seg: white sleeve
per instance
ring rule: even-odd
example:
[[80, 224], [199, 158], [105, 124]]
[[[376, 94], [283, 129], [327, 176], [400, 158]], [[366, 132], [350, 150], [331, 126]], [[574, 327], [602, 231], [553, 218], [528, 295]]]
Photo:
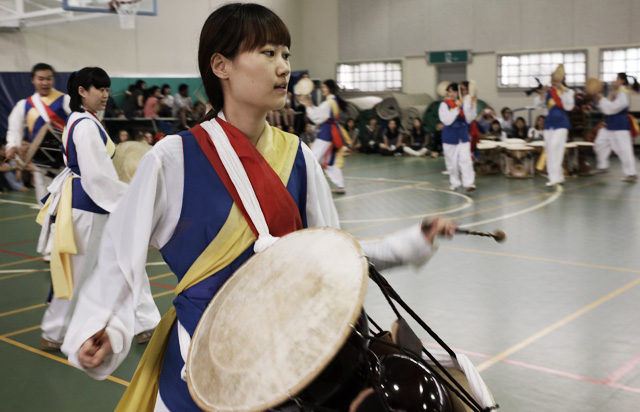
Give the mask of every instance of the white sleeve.
[[169, 240], [178, 222], [181, 208], [184, 170], [181, 136], [168, 136], [144, 156], [127, 191], [105, 225], [97, 266], [92, 276], [87, 279], [80, 294], [61, 350], [67, 355], [71, 364], [83, 370], [78, 361], [78, 352], [81, 345], [109, 322], [107, 330], [114, 352], [106, 358], [103, 365], [85, 371], [95, 379], [103, 379], [113, 372], [126, 357], [130, 348], [135, 326], [135, 308], [143, 283], [148, 281], [145, 267], [149, 245], [160, 248]]
[[306, 166], [307, 174], [307, 203], [306, 210], [308, 227], [323, 227], [327, 226], [336, 228], [340, 228], [339, 218], [332, 198], [331, 191], [320, 165], [315, 158], [310, 149], [306, 144], [302, 143], [302, 148]]
[[24, 132], [26, 125], [25, 106], [26, 100], [22, 99], [16, 104], [12, 110], [8, 118], [8, 127], [6, 137], [7, 145], [7, 149], [14, 147], [19, 148], [24, 137]]
[[565, 111], [572, 111], [575, 106], [575, 92], [571, 89], [566, 89], [561, 96], [561, 101]]
[[63, 104], [62, 106], [67, 115], [70, 115], [72, 111], [71, 112], [70, 105], [70, 96], [67, 94], [66, 93], [63, 97]]
[[611, 101], [605, 97], [599, 100], [598, 104], [601, 111], [606, 115], [613, 115], [618, 113], [631, 105], [629, 103], [629, 98], [627, 93], [621, 92], [616, 96], [615, 100]]
[[534, 98], [534, 106], [540, 108], [546, 108], [545, 106], [545, 102], [541, 95], [538, 92]]
[[324, 100], [319, 106], [306, 107], [306, 113], [309, 118], [314, 124], [319, 125], [326, 121], [330, 117], [331, 109], [331, 104], [328, 100]]
[[463, 103], [463, 109], [465, 116], [465, 121], [469, 124], [471, 124], [473, 120], [477, 117], [477, 104], [473, 103], [470, 95], [466, 95], [464, 98]]
[[441, 102], [438, 112], [440, 120], [444, 125], [448, 126], [454, 123], [455, 120], [459, 114], [460, 111], [458, 107], [450, 110], [449, 106], [445, 102]]
[[103, 209], [111, 214], [127, 189], [127, 184], [119, 180], [118, 176], [99, 131], [99, 126], [92, 121], [82, 121], [77, 124], [74, 130], [73, 139], [77, 153], [83, 188], [94, 202]]

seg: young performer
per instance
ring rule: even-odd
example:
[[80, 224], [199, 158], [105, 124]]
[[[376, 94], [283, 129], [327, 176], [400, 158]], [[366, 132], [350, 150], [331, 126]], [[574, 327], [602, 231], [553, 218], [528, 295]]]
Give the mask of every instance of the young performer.
[[[290, 36], [287, 28], [277, 15], [261, 5], [232, 3], [222, 6], [210, 15], [202, 29], [199, 50], [199, 66], [205, 90], [214, 108], [203, 123], [178, 135], [166, 136], [145, 155], [127, 192], [106, 226], [96, 273], [85, 285], [63, 346], [70, 362], [96, 378], [105, 379], [128, 354], [133, 328], [133, 310], [139, 285], [146, 280], [144, 269], [148, 245], [157, 247], [179, 280], [173, 308], [163, 317], [117, 410], [199, 410], [188, 392], [184, 369], [191, 338], [201, 316], [212, 298], [235, 270], [257, 251], [263, 250], [277, 237], [305, 227], [340, 225], [328, 185], [312, 152], [297, 137], [266, 124], [267, 112], [284, 106], [290, 73], [289, 54]], [[387, 267], [412, 262], [422, 264], [432, 251], [431, 244], [436, 234], [454, 235], [455, 225], [446, 219], [436, 219], [431, 225], [413, 227], [379, 241], [363, 245], [366, 253], [377, 266]]]
[[[69, 104], [69, 96], [62, 93], [54, 88], [55, 76], [55, 71], [49, 64], [39, 63], [33, 66], [31, 73], [31, 81], [35, 88], [35, 93], [27, 99], [22, 99], [15, 105], [8, 118], [7, 143], [7, 159], [13, 160], [24, 138], [24, 130], [27, 129], [28, 133], [27, 139], [31, 143], [42, 127], [49, 123], [55, 132], [61, 134], [70, 111]], [[35, 186], [37, 200], [42, 204], [42, 199], [47, 193], [47, 187], [62, 169], [61, 164], [53, 163], [36, 163], [34, 174]]]
[[575, 104], [574, 95], [574, 91], [568, 88], [563, 85], [565, 74], [563, 65], [561, 63], [556, 69], [552, 75], [552, 88], [545, 86], [540, 89], [539, 95], [534, 98], [534, 104], [545, 108], [545, 120], [543, 136], [545, 142], [546, 162], [548, 177], [547, 186], [555, 186], [564, 183], [564, 175], [562, 166], [566, 142], [568, 135], [568, 130], [571, 128], [567, 112], [573, 110]]
[[[597, 138], [595, 148], [598, 160], [598, 170], [606, 169], [608, 165], [608, 156], [611, 149], [619, 157], [625, 177], [621, 180], [627, 182], [634, 182], [638, 180], [637, 170], [633, 148], [633, 143], [631, 131], [634, 126], [633, 120], [629, 114], [630, 100], [630, 92], [626, 86], [629, 86], [628, 76], [624, 73], [618, 73], [617, 77], [614, 83], [615, 91], [610, 100], [599, 93], [596, 97], [600, 110], [607, 116], [606, 127], [605, 131], [599, 132], [605, 134], [605, 139], [601, 139], [602, 135]], [[640, 89], [640, 85], [634, 77], [633, 90], [637, 93]]]
[[463, 184], [467, 192], [475, 190], [475, 174], [471, 157], [469, 129], [470, 122], [477, 116], [477, 109], [475, 100], [467, 92], [460, 101], [457, 83], [451, 83], [447, 88], [446, 100], [440, 104], [438, 113], [440, 121], [444, 124], [442, 135], [443, 150], [445, 158], [445, 163], [450, 179], [450, 189], [455, 190]]
[[[110, 78], [101, 68], [88, 67], [71, 74], [68, 84], [68, 90], [72, 112], [68, 119], [63, 135], [64, 156], [66, 167], [49, 187], [51, 191], [37, 220], [43, 226], [38, 247], [38, 252], [44, 252], [52, 243], [51, 258], [51, 271], [53, 290], [53, 297], [42, 321], [41, 348], [45, 350], [58, 350], [62, 344], [75, 302], [75, 297], [81, 292], [82, 284], [95, 268], [102, 232], [110, 212], [114, 210], [128, 186], [119, 180], [111, 159], [115, 152], [115, 146], [95, 114], [104, 109], [110, 90]], [[148, 340], [160, 317], [150, 292], [149, 286], [147, 282], [141, 286], [141, 298], [136, 325], [137, 333], [146, 332], [146, 336], [138, 336], [140, 340]]]
[[328, 79], [323, 82], [321, 89], [323, 95], [325, 99], [319, 106], [315, 106], [312, 101], [310, 96], [300, 96], [299, 102], [306, 107], [306, 113], [310, 120], [318, 126], [320, 130], [312, 148], [313, 154], [325, 170], [327, 176], [336, 187], [331, 191], [338, 194], [345, 194], [344, 180], [341, 168], [340, 150], [344, 145], [348, 145], [351, 142], [345, 142], [346, 134], [341, 132], [341, 128], [338, 122], [339, 121], [340, 111], [345, 109], [345, 102], [337, 95], [338, 87], [334, 80]]

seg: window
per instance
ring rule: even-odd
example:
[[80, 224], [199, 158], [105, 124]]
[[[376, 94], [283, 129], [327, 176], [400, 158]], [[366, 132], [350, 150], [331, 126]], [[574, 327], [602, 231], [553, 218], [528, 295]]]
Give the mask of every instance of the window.
[[570, 86], [583, 85], [586, 80], [586, 51], [580, 50], [564, 51], [521, 54], [510, 54], [498, 55], [497, 75], [499, 88], [529, 88], [537, 86], [536, 77], [543, 84], [549, 85], [551, 81], [551, 75], [559, 64], [564, 64], [565, 74], [565, 82]]
[[618, 73], [623, 72], [629, 75], [636, 77], [640, 76], [640, 47], [635, 47], [633, 48], [611, 49], [606, 49], [601, 51], [600, 70], [600, 79], [605, 82], [614, 82]]
[[379, 91], [400, 91], [402, 88], [402, 63], [399, 61], [387, 61], [385, 62], [347, 63], [341, 63], [337, 65], [337, 74], [336, 79], [338, 84], [342, 89], [350, 91], [376, 92]]

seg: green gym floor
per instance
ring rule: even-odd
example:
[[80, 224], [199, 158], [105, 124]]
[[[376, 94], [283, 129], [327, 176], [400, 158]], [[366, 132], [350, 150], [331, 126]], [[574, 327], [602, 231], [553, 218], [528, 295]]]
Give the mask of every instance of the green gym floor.
[[[376, 238], [417, 222], [424, 216], [440, 214], [459, 220], [462, 226], [482, 231], [503, 230], [508, 237], [503, 244], [488, 238], [459, 235], [451, 240], [441, 240], [438, 252], [425, 267], [394, 269], [384, 274], [404, 300], [455, 350], [467, 354], [480, 372], [503, 412], [596, 412], [607, 411], [631, 412], [640, 410], [640, 288], [640, 184], [622, 183], [619, 162], [614, 158], [610, 174], [569, 178], [562, 191], [545, 187], [546, 178], [511, 179], [498, 175], [476, 177], [477, 190], [469, 194], [450, 192], [442, 158], [385, 158], [375, 155], [356, 155], [346, 158], [344, 170], [347, 194], [335, 199], [344, 230], [361, 239]], [[0, 411], [112, 411], [131, 377], [146, 345], [135, 344], [126, 362], [105, 381], [94, 381], [68, 364], [61, 352], [44, 352], [39, 349], [39, 323], [45, 309], [45, 301], [50, 285], [48, 266], [37, 257], [36, 248], [39, 227], [34, 221], [37, 211], [34, 192], [0, 194]], [[162, 314], [170, 307], [176, 281], [156, 250], [150, 249], [147, 268], [156, 302]], [[365, 303], [366, 312], [381, 326], [390, 328], [395, 316], [374, 284], [370, 283]], [[434, 339], [415, 328], [428, 348]]]

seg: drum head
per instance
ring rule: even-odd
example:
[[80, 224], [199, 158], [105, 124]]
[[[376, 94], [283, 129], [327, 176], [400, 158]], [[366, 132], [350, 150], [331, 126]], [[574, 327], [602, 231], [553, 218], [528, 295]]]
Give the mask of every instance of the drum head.
[[311, 93], [314, 89], [314, 84], [312, 80], [308, 78], [302, 78], [295, 84], [294, 89], [294, 93], [297, 95], [310, 95]]
[[137, 141], [127, 141], [117, 145], [115, 155], [113, 158], [113, 163], [120, 180], [126, 183], [129, 183], [133, 177], [142, 158], [151, 148], [151, 146], [145, 142]]
[[367, 259], [357, 242], [343, 231], [327, 228], [317, 228], [295, 232], [283, 237], [263, 252], [253, 257], [237, 270], [214, 297], [205, 311], [193, 336], [187, 363], [187, 381], [190, 393], [197, 404], [206, 411], [262, 411], [278, 405], [300, 392], [321, 373], [344, 344], [361, 312], [368, 275]]
[[450, 83], [449, 81], [441, 81], [437, 86], [436, 90], [438, 95], [442, 97], [446, 97], [447, 92], [446, 90]]

